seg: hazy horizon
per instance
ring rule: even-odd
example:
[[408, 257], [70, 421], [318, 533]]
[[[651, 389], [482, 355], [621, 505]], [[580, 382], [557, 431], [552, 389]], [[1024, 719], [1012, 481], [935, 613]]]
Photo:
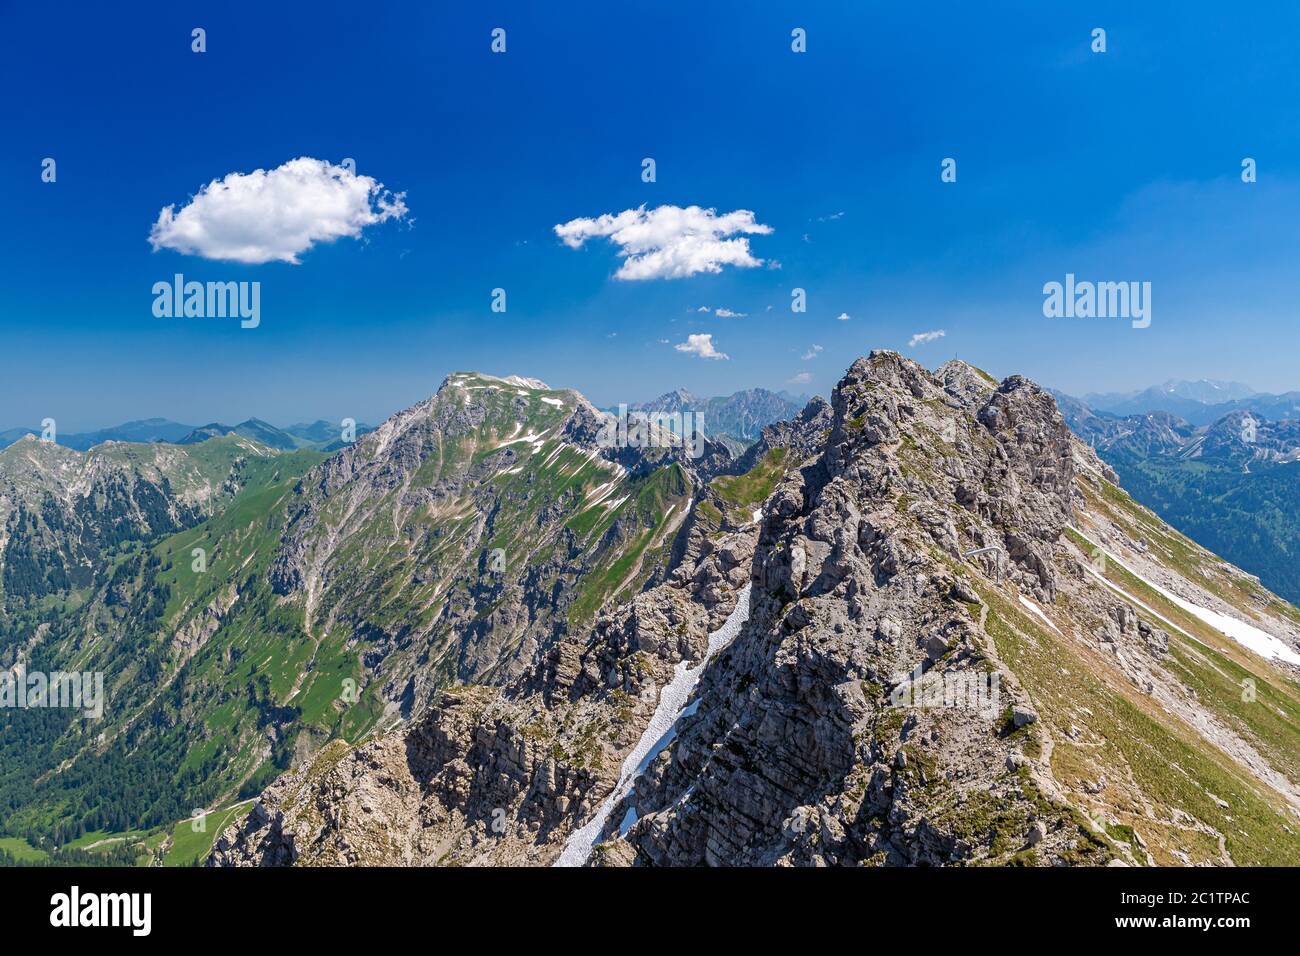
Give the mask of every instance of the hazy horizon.
[[[114, 428], [126, 424], [156, 419], [197, 428], [212, 424], [237, 425], [253, 418], [282, 429], [324, 421], [332, 423], [351, 417], [360, 425], [374, 426], [433, 395], [448, 375], [469, 372], [480, 373], [504, 377], [512, 375], [541, 379], [554, 388], [573, 388], [599, 408], [615, 408], [620, 402], [630, 404], [650, 401], [684, 386], [668, 385], [650, 394], [601, 401], [579, 385], [549, 380], [528, 370], [494, 370], [454, 368], [441, 375], [429, 393], [415, 397], [405, 403], [367, 415], [358, 415], [348, 409], [334, 416], [308, 413], [295, 417], [274, 417], [256, 410], [219, 415], [179, 417], [159, 412], [146, 412], [112, 420], [94, 420], [84, 423], [57, 419], [60, 431], [70, 434], [85, 434]], [[699, 398], [727, 397], [751, 389], [762, 389], [805, 402], [818, 394], [828, 399], [832, 388], [816, 389], [786, 383], [774, 386], [757, 384], [744, 385], [726, 392], [711, 393], [685, 389]], [[1206, 377], [1196, 378], [1185, 377], [1153, 381], [1128, 388], [1071, 392], [1050, 382], [1036, 381], [1039, 385], [1082, 400], [1089, 395], [1135, 395], [1171, 382], [1192, 383], [1203, 381], [1229, 382], [1227, 379]], [[0, 420], [0, 432], [22, 428], [39, 429], [39, 422], [13, 422]], [[1300, 389], [1296, 387], [1276, 390], [1256, 388], [1252, 382], [1234, 382], [1248, 387], [1257, 394], [1279, 394]], [[1010, 371], [1001, 374], [993, 368], [981, 366], [1000, 381], [1009, 375], [1022, 373]], [[933, 364], [919, 363], [932, 371], [952, 357]], [[843, 365], [846, 371], [851, 362], [861, 356], [855, 356]]]

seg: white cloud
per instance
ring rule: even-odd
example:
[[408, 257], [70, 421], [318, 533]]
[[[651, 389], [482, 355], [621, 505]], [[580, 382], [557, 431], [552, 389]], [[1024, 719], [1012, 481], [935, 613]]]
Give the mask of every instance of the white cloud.
[[798, 373], [789, 379], [787, 380], [787, 384], [797, 385], [801, 385], [810, 383], [812, 379], [811, 373], [804, 371]]
[[703, 305], [694, 309], [695, 312], [707, 314], [712, 313], [722, 318], [743, 317], [747, 317], [748, 313], [734, 311], [724, 307], [720, 307], [716, 309]]
[[925, 344], [941, 338], [946, 334], [944, 330], [934, 330], [925, 332], [917, 333], [911, 336], [908, 343], [909, 347], [914, 347], [920, 344]]
[[208, 259], [256, 264], [277, 261], [299, 264], [298, 256], [319, 242], [329, 242], [342, 237], [359, 238], [364, 227], [408, 216], [403, 193], [392, 194], [372, 178], [315, 158], [300, 157], [269, 171], [258, 169], [249, 174], [231, 173], [202, 187], [178, 212], [173, 204], [162, 209], [148, 236], [154, 251], [164, 248]]
[[673, 347], [678, 351], [690, 354], [706, 359], [727, 360], [730, 356], [716, 350], [713, 343], [711, 334], [689, 334], [686, 342], [677, 344]]
[[833, 221], [842, 218], [845, 214], [842, 210], [825, 216], [818, 217], [815, 221], [822, 222]]
[[847, 312], [843, 312], [837, 317], [839, 321], [849, 321], [850, 317]]
[[809, 349], [801, 358], [803, 361], [807, 361], [815, 359], [819, 353], [823, 352], [823, 347], [817, 344], [813, 344]]
[[568, 247], [578, 249], [590, 238], [607, 238], [619, 248], [618, 254], [624, 261], [615, 274], [616, 279], [633, 280], [688, 277], [702, 272], [718, 273], [727, 265], [743, 268], [760, 267], [764, 262], [751, 254], [747, 235], [766, 235], [773, 231], [771, 227], [756, 222], [754, 212], [742, 209], [720, 215], [713, 209], [666, 205], [647, 211], [644, 206], [593, 218], [578, 218], [554, 227], [555, 233]]

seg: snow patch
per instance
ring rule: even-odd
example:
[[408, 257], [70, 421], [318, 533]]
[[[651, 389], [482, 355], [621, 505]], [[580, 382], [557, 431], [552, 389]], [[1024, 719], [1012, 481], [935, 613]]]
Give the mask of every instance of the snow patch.
[[544, 443], [545, 437], [552, 429], [548, 429], [540, 433], [534, 433], [530, 430], [528, 433], [519, 437], [506, 440], [499, 443], [494, 447], [501, 447], [515, 443], [524, 442], [531, 444], [535, 453], [540, 451]]
[[619, 836], [624, 837], [633, 825], [637, 822], [638, 818], [635, 807], [630, 805], [627, 810], [619, 826]]
[[528, 378], [515, 375], [511, 375], [499, 380], [518, 387], [542, 390], [548, 390], [548, 386], [540, 380], [535, 378]]
[[[568, 447], [566, 443], [560, 442], [553, 450], [542, 462], [540, 467], [545, 468], [551, 465], [558, 457], [565, 448]], [[540, 452], [542, 448], [540, 443], [535, 449], [535, 452]]]
[[[707, 649], [703, 658], [693, 667], [685, 660], [678, 662], [672, 680], [662, 690], [657, 707], [647, 727], [622, 765], [619, 782], [599, 807], [595, 816], [585, 825], [571, 835], [555, 865], [559, 867], [575, 867], [585, 864], [614, 808], [630, 791], [636, 780], [650, 763], [675, 739], [679, 720], [695, 712], [698, 700], [689, 708], [685, 707], [708, 663], [736, 637], [748, 619], [751, 585], [747, 583], [738, 595], [736, 607], [719, 629], [709, 635]], [[623, 822], [631, 825], [626, 814]]]
[[1060, 635], [1062, 633], [1050, 619], [1046, 615], [1040, 607], [1030, 599], [1023, 595], [1019, 595], [1019, 601], [1021, 605], [1030, 611]]
[[[1179, 596], [1150, 580], [1112, 554], [1094, 544], [1111, 560], [1168, 600], [1256, 654], [1267, 659], [1277, 659], [1300, 667], [1300, 655], [1281, 640], [1257, 627], [1233, 617], [1198, 605]], [[1094, 575], [1099, 576], [1095, 570], [1085, 564]], [[1075, 532], [1086, 538], [1079, 530], [1075, 528]]]
[[585, 494], [583, 510], [589, 509], [599, 504], [613, 493], [619, 486], [621, 479], [616, 478], [589, 491]]

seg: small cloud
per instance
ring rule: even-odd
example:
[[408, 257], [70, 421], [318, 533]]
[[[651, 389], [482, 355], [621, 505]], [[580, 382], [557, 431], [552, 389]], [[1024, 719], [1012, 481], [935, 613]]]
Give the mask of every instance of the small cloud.
[[664, 205], [649, 211], [643, 206], [593, 218], [577, 218], [555, 226], [553, 231], [567, 247], [580, 249], [589, 238], [608, 238], [616, 247], [623, 262], [615, 274], [615, 279], [632, 280], [685, 278], [699, 273], [720, 273], [724, 266], [751, 268], [764, 265], [764, 261], [752, 255], [747, 236], [772, 234], [772, 227], [758, 223], [752, 211], [741, 209], [719, 215], [715, 209], [696, 206], [683, 207]]
[[846, 214], [842, 211], [816, 218], [816, 222], [824, 222], [837, 220], [841, 218]]
[[719, 308], [715, 310], [715, 315], [722, 318], [741, 317], [747, 317], [747, 313], [733, 311], [726, 308]]
[[694, 310], [698, 313], [708, 313], [712, 311], [709, 306], [701, 306]]
[[677, 344], [673, 347], [678, 351], [695, 355], [701, 358], [719, 360], [727, 360], [730, 356], [716, 350], [713, 343], [711, 334], [689, 334], [686, 342]]
[[665, 338], [660, 338], [662, 339], [658, 339], [659, 344], [670, 344], [670, 340]]
[[148, 239], [155, 252], [164, 248], [210, 260], [260, 264], [276, 261], [299, 265], [299, 256], [318, 243], [327, 243], [343, 237], [358, 239], [366, 227], [409, 216], [403, 193], [392, 194], [374, 179], [319, 159], [299, 157], [271, 170], [258, 169], [246, 174], [234, 172], [206, 184], [179, 210], [172, 204], [161, 209]]
[[810, 383], [812, 379], [812, 374], [806, 371], [802, 371], [787, 380], [787, 384], [796, 385], [802, 385]]
[[606, 337], [611, 339], [617, 337], [619, 333], [615, 332], [609, 332]]
[[811, 243], [810, 233], [803, 233], [802, 236], [802, 240], [806, 243]]
[[940, 339], [946, 335], [945, 330], [934, 330], [925, 332], [917, 333], [911, 336], [908, 343], [909, 347], [916, 347], [917, 345], [924, 344]]
[[803, 361], [807, 361], [815, 359], [819, 353], [823, 352], [823, 347], [817, 344], [813, 344], [805, 354], [801, 357]]
[[850, 317], [847, 312], [843, 312], [836, 318], [840, 321], [849, 321]]

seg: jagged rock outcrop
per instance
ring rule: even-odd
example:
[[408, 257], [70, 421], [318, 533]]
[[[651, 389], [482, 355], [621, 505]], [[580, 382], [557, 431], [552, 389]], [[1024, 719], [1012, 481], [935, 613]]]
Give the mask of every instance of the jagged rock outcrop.
[[[784, 481], [769, 502], [754, 568], [755, 588], [749, 626], [704, 676], [699, 692], [700, 706], [681, 726], [675, 748], [661, 754], [626, 801], [639, 818], [622, 838], [633, 852], [606, 846], [600, 858], [665, 865], [740, 864], [950, 863], [993, 856], [1026, 847], [1036, 825], [1044, 832], [1034, 843], [1043, 859], [1105, 859], [1103, 848], [1073, 822], [1068, 807], [1047, 799], [1031, 773], [1005, 769], [1022, 742], [1000, 725], [1001, 710], [889, 710], [883, 698], [921, 671], [930, 682], [997, 674], [1009, 699], [1023, 697], [1011, 674], [1003, 671], [964, 598], [979, 600], [957, 571], [963, 551], [999, 542], [1010, 559], [1008, 571], [1039, 593], [1055, 586], [1046, 550], [1070, 518], [1068, 489], [1073, 477], [1070, 440], [1050, 399], [1021, 378], [991, 390], [972, 370], [947, 365], [936, 377], [888, 352], [856, 362], [834, 393], [830, 440], [818, 458]], [[996, 823], [982, 833], [969, 817]]]
[[307, 766], [287, 775], [263, 795], [250, 817], [218, 838], [211, 860], [214, 865], [355, 864], [425, 865], [440, 862], [532, 862], [559, 849], [553, 842], [581, 823], [616, 780], [621, 757], [635, 742], [679, 661], [700, 656], [709, 632], [723, 621], [735, 603], [737, 568], [747, 568], [757, 528], [695, 549], [704, 554], [690, 570], [646, 592], [599, 620], [586, 641], [561, 640], [546, 650], [532, 669], [504, 691], [479, 685], [445, 690], [428, 714], [409, 728], [349, 750], [334, 744]]
[[757, 441], [728, 469], [729, 473], [743, 474], [751, 470], [771, 451], [779, 448], [788, 449], [795, 460], [803, 461], [815, 454], [817, 449], [825, 439], [832, 420], [832, 408], [821, 396], [816, 396], [792, 419], [775, 422], [764, 427]]

